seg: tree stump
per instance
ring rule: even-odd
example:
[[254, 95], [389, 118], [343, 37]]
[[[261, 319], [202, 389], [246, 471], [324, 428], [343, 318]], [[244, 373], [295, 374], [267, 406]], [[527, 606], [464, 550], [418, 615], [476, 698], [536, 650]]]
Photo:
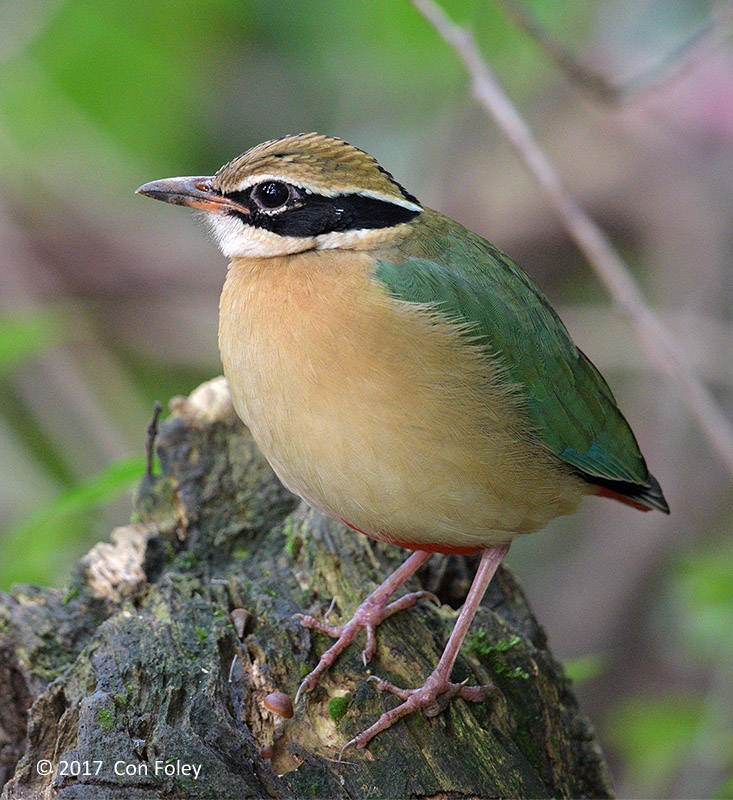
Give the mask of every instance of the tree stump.
[[331, 620], [347, 619], [360, 601], [405, 558], [405, 551], [377, 543], [306, 507], [281, 486], [233, 411], [224, 379], [214, 380], [174, 402], [156, 440], [162, 475], [144, 478], [137, 494], [133, 522], [90, 550], [65, 592], [21, 584], [0, 598], [0, 785], [5, 784], [2, 798], [110, 799], [287, 797], [304, 798], [610, 797], [612, 789], [595, 737], [519, 588], [506, 568], [498, 570], [453, 671], [454, 680], [493, 681], [503, 694], [476, 705], [458, 699], [434, 719], [415, 712], [377, 737], [365, 751], [348, 750], [339, 762], [340, 747], [398, 700], [377, 693], [367, 677], [373, 673], [406, 687], [419, 685], [437, 662], [473, 573], [471, 560], [435, 555], [408, 585], [406, 590], [430, 589], [445, 603], [439, 609], [427, 602], [390, 618], [377, 629], [378, 650], [368, 667], [361, 662], [362, 638], [349, 647], [289, 720], [274, 716], [262, 703], [268, 693], [279, 690], [292, 696], [330, 641], [299, 626], [295, 612], [322, 614], [335, 597]]

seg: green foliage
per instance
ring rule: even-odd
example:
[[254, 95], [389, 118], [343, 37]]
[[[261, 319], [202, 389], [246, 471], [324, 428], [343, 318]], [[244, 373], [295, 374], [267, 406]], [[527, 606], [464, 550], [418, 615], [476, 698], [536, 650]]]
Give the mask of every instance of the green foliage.
[[58, 315], [51, 310], [38, 310], [30, 313], [12, 315], [0, 314], [0, 375], [12, 369], [46, 349], [58, 340], [60, 333]]
[[688, 647], [699, 658], [706, 660], [713, 659], [722, 651], [727, 651], [728, 655], [733, 656], [733, 580], [731, 576], [731, 565], [733, 561], [733, 543], [718, 543], [714, 548], [690, 556], [679, 563], [673, 573], [670, 588], [670, 601], [677, 607], [681, 629]]
[[62, 602], [65, 605], [73, 600], [80, 594], [80, 590], [78, 586], [73, 586], [68, 590], [63, 599]]
[[[666, 616], [676, 616], [675, 624], [665, 627], [665, 637], [679, 644], [690, 662], [698, 668], [708, 668], [712, 677], [696, 694], [682, 694], [675, 690], [627, 699], [613, 710], [606, 724], [606, 733], [613, 747], [624, 757], [627, 767], [626, 781], [642, 796], [662, 796], [678, 775], [698, 768], [701, 763], [711, 775], [733, 774], [733, 738], [730, 725], [730, 666], [733, 661], [733, 584], [729, 567], [733, 561], [733, 543], [725, 541], [681, 559], [669, 573], [660, 603]], [[724, 780], [716, 790], [707, 789], [718, 797], [729, 797], [729, 785]]]
[[[139, 481], [145, 470], [145, 458], [134, 456], [110, 464], [93, 477], [62, 490], [52, 501], [6, 533], [3, 538], [3, 548], [6, 556], [0, 563], [0, 587], [8, 588], [13, 583], [29, 579], [43, 582], [52, 576], [57, 549], [79, 524], [79, 518], [87, 516], [100, 505], [123, 494]], [[23, 553], [33, 555], [32, 559], [23, 558]], [[39, 535], [43, 544], [36, 548]]]
[[614, 711], [607, 723], [607, 734], [628, 765], [629, 776], [643, 796], [660, 796], [666, 782], [674, 772], [694, 735], [700, 720], [701, 711], [699, 699], [670, 695], [649, 698], [638, 698], [625, 702]]
[[733, 796], [733, 772], [728, 778], [721, 782], [714, 792], [713, 797], [716, 800], [730, 800]]
[[564, 663], [564, 668], [567, 676], [576, 686], [593, 679], [597, 677], [607, 670], [608, 666], [607, 660], [602, 654], [590, 654], [570, 659]]

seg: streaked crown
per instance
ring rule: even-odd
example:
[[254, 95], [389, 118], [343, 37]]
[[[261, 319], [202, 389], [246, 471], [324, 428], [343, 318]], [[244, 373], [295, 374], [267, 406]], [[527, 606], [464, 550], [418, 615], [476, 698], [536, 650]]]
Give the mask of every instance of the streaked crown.
[[212, 185], [224, 194], [245, 189], [268, 178], [285, 182], [325, 197], [354, 194], [395, 204], [414, 211], [422, 210], [419, 201], [404, 189], [371, 155], [340, 139], [315, 133], [301, 133], [263, 142], [223, 166], [214, 177]]

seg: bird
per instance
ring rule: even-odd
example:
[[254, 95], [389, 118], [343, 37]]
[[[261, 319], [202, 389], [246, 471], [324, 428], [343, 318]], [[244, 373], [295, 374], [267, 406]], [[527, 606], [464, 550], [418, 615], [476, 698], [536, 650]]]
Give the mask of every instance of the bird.
[[418, 708], [433, 717], [455, 696], [478, 703], [495, 688], [450, 682], [452, 667], [481, 599], [515, 536], [542, 529], [551, 519], [573, 512], [587, 495], [600, 495], [642, 510], [670, 510], [605, 379], [575, 343], [542, 291], [512, 259], [482, 237], [421, 203], [369, 154], [337, 137], [303, 132], [260, 143], [223, 166], [213, 176], [168, 178], [141, 185], [137, 193], [200, 211], [229, 264], [220, 300], [219, 348], [234, 407], [284, 486], [312, 506], [362, 534], [413, 551], [400, 567], [361, 603], [348, 623], [334, 627], [302, 614], [300, 623], [337, 639], [297, 690], [296, 702], [309, 691], [360, 631], [366, 630], [365, 665], [376, 651], [375, 627], [383, 620], [429, 596], [415, 591], [390, 602], [395, 591], [434, 553], [480, 555], [479, 567], [441, 658], [421, 687], [406, 689], [376, 678], [377, 688], [397, 695], [403, 701], [343, 746], [362, 748], [376, 735]]

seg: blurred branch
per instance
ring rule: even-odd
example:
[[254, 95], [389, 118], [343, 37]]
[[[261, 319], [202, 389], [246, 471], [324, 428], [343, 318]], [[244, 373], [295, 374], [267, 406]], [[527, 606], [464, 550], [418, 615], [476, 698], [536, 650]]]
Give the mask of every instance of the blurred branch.
[[623, 103], [636, 99], [639, 95], [656, 89], [679, 78], [706, 55], [730, 38], [732, 17], [730, 7], [721, 8], [710, 16], [699, 28], [670, 52], [657, 64], [622, 84], [616, 82], [584, 64], [562, 44], [555, 39], [537, 22], [523, 5], [515, 0], [493, 0], [499, 5], [515, 24], [532, 38], [548, 59], [555, 63], [567, 75], [570, 80], [602, 101], [608, 103]]
[[672, 381], [713, 448], [733, 475], [733, 428], [708, 390], [688, 366], [684, 350], [647, 304], [636, 281], [607, 236], [564, 185], [555, 169], [535, 139], [530, 129], [506, 95], [481, 54], [471, 31], [453, 23], [433, 0], [410, 0], [446, 42], [455, 49], [471, 79], [473, 94], [487, 113], [498, 123], [531, 173], [548, 194], [555, 209], [586, 258], [617, 304], [630, 319], [647, 355]]
[[[635, 332], [611, 305], [596, 303], [590, 304], [575, 303], [568, 305], [560, 305], [555, 307], [575, 340], [585, 352], [593, 352], [593, 362], [603, 370], [659, 374], [658, 364], [650, 360], [640, 360], [635, 352], [634, 344]], [[674, 309], [663, 309], [658, 312], [663, 322], [687, 347], [690, 368], [708, 383], [719, 386], [723, 390], [733, 390], [733, 325], [719, 317], [702, 313], [687, 313]]]

